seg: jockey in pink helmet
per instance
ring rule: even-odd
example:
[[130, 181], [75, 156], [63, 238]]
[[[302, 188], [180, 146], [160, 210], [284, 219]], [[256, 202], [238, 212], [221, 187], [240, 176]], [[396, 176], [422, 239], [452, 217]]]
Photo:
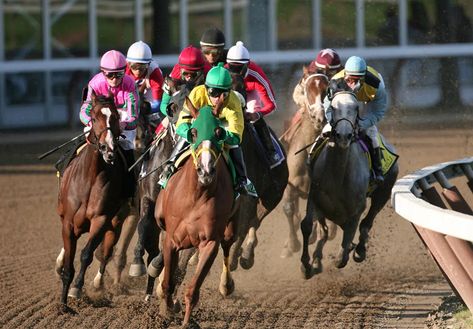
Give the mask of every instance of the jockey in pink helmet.
[[[112, 94], [120, 116], [120, 125], [124, 138], [119, 139], [119, 144], [127, 161], [128, 166], [134, 163], [134, 142], [136, 135], [136, 129], [138, 113], [138, 103], [139, 97], [134, 80], [130, 76], [125, 74], [126, 65], [127, 65], [125, 57], [122, 53], [116, 50], [110, 50], [103, 55], [100, 61], [100, 66], [101, 72], [97, 74], [89, 81], [88, 86], [87, 96], [81, 107], [80, 114], [80, 119], [86, 127], [85, 129], [89, 129], [92, 94], [93, 91], [97, 95], [108, 96], [110, 92]], [[134, 193], [136, 182], [133, 172], [128, 175], [127, 191], [131, 194], [128, 196], [132, 197]]]

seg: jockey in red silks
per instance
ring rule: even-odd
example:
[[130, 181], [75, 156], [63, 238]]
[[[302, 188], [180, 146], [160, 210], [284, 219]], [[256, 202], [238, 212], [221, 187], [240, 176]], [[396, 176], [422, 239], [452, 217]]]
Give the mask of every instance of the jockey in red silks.
[[270, 82], [266, 75], [260, 66], [250, 60], [249, 52], [242, 42], [238, 41], [235, 45], [230, 48], [227, 54], [226, 67], [233, 74], [237, 74], [243, 77], [245, 88], [247, 95], [246, 99], [247, 103], [245, 114], [245, 118], [253, 123], [256, 130], [268, 153], [268, 157], [271, 167], [275, 167], [281, 160], [279, 155], [276, 151], [273, 144], [269, 129], [263, 119], [263, 117], [273, 112], [277, 107], [273, 90]]
[[[119, 140], [119, 144], [127, 161], [128, 166], [134, 163], [134, 140], [136, 136], [136, 129], [138, 113], [138, 103], [139, 97], [134, 80], [129, 76], [125, 74], [126, 62], [125, 56], [121, 52], [114, 50], [110, 50], [103, 55], [100, 62], [100, 66], [101, 72], [95, 75], [89, 82], [88, 87], [87, 96], [81, 107], [80, 114], [80, 119], [85, 126], [85, 130], [90, 129], [90, 111], [92, 107], [92, 91], [97, 95], [108, 96], [109, 92], [113, 95], [116, 106], [120, 115], [120, 126], [122, 130], [122, 134], [125, 138]], [[136, 182], [134, 177], [130, 177], [129, 183], [133, 185], [128, 189], [130, 196], [134, 195]], [[134, 176], [133, 172], [127, 176]]]
[[149, 119], [154, 122], [160, 120], [159, 115], [159, 108], [163, 93], [163, 88], [164, 80], [162, 72], [159, 66], [152, 58], [152, 53], [150, 48], [144, 41], [137, 41], [129, 47], [126, 58], [127, 62], [126, 74], [131, 76], [134, 80], [138, 87], [139, 92], [143, 95], [142, 99], [150, 104], [151, 112]]
[[[179, 56], [177, 65], [176, 63], [168, 77], [166, 77], [164, 85], [164, 92], [160, 108], [161, 113], [170, 116], [174, 116], [170, 108], [173, 103], [177, 104], [179, 109], [181, 109], [185, 98], [195, 86], [203, 84], [207, 73], [211, 67], [205, 60], [201, 50], [191, 45], [182, 50]], [[172, 85], [174, 86], [174, 90], [170, 87]]]
[[[331, 77], [343, 69], [340, 58], [338, 54], [335, 50], [330, 48], [326, 48], [319, 51], [316, 57], [306, 68], [309, 75], [316, 74], [323, 74], [327, 77], [330, 82]], [[291, 125], [296, 123], [300, 120], [301, 116], [301, 111], [303, 111], [305, 107], [306, 101], [304, 93], [305, 85], [305, 78], [307, 77], [302, 77], [301, 79], [294, 89], [293, 94], [293, 99], [298, 107], [299, 111], [294, 116], [292, 120]]]

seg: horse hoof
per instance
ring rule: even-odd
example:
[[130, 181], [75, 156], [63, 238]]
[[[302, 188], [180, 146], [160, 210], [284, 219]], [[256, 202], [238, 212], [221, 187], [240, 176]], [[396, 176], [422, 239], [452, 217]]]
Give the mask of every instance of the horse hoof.
[[144, 263], [139, 263], [141, 264], [131, 264], [129, 269], [129, 273], [128, 273], [130, 277], [137, 277], [144, 276], [146, 273], [146, 267]]
[[299, 251], [300, 251], [302, 245], [301, 244], [299, 241], [299, 240], [296, 239], [292, 241], [289, 244], [290, 252], [291, 250], [294, 254], [295, 253]]
[[81, 294], [81, 289], [74, 287], [70, 288], [70, 289], [68, 293], [68, 297], [75, 298], [80, 298]]
[[306, 280], [310, 279], [313, 275], [312, 274], [311, 268], [302, 264], [301, 263], [300, 270], [301, 268], [302, 277]]
[[222, 296], [225, 297], [226, 297], [233, 293], [235, 289], [235, 285], [233, 280], [231, 280], [225, 284], [221, 284], [219, 288], [219, 290]]
[[241, 257], [240, 260], [240, 265], [243, 269], [248, 270], [254, 265], [254, 257], [248, 258], [249, 259]]
[[160, 275], [161, 271], [152, 264], [154, 263], [150, 263], [147, 269], [147, 271], [148, 275], [154, 278], [156, 278]]
[[366, 249], [363, 247], [357, 246], [354, 251], [353, 256], [354, 261], [359, 263], [364, 261], [366, 258]]
[[101, 288], [103, 284], [102, 275], [99, 271], [92, 282], [92, 286], [96, 289], [100, 289]]
[[318, 274], [322, 273], [323, 269], [322, 263], [320, 259], [314, 259], [312, 266], [312, 275]]
[[146, 294], [145, 298], [144, 299], [145, 302], [150, 302], [152, 297], [152, 295], [150, 294]]

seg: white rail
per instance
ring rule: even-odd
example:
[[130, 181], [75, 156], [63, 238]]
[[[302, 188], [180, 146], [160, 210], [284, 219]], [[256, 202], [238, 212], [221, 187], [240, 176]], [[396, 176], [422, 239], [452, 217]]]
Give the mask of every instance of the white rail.
[[392, 190], [391, 200], [393, 207], [398, 214], [412, 223], [421, 227], [440, 233], [456, 237], [463, 240], [473, 242], [473, 216], [464, 214], [454, 211], [437, 207], [423, 200], [419, 197], [421, 192], [419, 184], [436, 182], [435, 174], [441, 172], [448, 179], [459, 177], [472, 172], [473, 161], [473, 157], [458, 160], [439, 164], [423, 168], [398, 180]]

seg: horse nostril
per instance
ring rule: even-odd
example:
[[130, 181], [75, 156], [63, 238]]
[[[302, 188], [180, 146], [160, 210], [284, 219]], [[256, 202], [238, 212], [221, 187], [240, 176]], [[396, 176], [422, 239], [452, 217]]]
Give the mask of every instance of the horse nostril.
[[197, 170], [198, 175], [202, 175], [203, 171], [204, 170], [200, 167], [198, 167]]
[[215, 167], [211, 167], [209, 170], [209, 174], [212, 175], [214, 175], [216, 171]]
[[350, 133], [347, 135], [347, 139], [350, 140], [352, 139], [352, 133]]
[[105, 152], [107, 150], [107, 146], [104, 144], [100, 144], [99, 149], [101, 152]]

